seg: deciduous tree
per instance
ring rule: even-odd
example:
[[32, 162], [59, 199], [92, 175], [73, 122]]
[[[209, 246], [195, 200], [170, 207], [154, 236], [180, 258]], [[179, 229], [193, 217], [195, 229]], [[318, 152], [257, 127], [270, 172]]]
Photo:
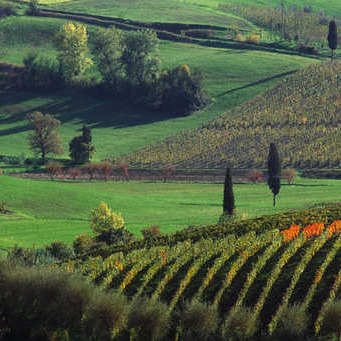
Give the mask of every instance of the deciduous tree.
[[77, 136], [72, 139], [69, 144], [69, 154], [72, 160], [76, 163], [81, 163], [88, 162], [89, 160], [92, 156], [95, 151], [95, 147], [92, 144], [92, 137], [90, 128], [84, 125], [82, 129], [82, 134], [81, 136]]
[[61, 122], [52, 116], [48, 114], [44, 115], [40, 112], [36, 111], [36, 112], [31, 113], [27, 116], [33, 127], [33, 132], [29, 136], [29, 142], [31, 149], [37, 152], [41, 152], [42, 163], [45, 164], [46, 160], [46, 156], [48, 153], [61, 154], [63, 150], [61, 143], [61, 139], [55, 130], [59, 127]]
[[57, 35], [56, 41], [56, 45], [59, 50], [58, 58], [60, 63], [61, 71], [66, 81], [69, 82], [76, 76], [81, 74], [93, 64], [92, 60], [87, 57], [88, 49], [88, 38], [86, 26], [82, 24], [69, 22], [63, 25]]

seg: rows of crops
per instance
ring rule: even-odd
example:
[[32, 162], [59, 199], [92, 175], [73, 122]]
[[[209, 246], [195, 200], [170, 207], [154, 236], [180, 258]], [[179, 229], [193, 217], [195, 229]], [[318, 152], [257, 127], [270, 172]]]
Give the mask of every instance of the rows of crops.
[[125, 159], [129, 164], [140, 167], [157, 166], [164, 164], [171, 164], [181, 167], [199, 168], [214, 167], [220, 168], [227, 166], [241, 168], [265, 167], [269, 145], [272, 141], [277, 144], [283, 159], [283, 165], [297, 168], [314, 167], [328, 167], [339, 166], [341, 162], [339, 152], [341, 148], [341, 119], [340, 115], [341, 101], [340, 63], [325, 63], [313, 65], [285, 79], [282, 83], [238, 107], [233, 112], [234, 120], [229, 119], [231, 112], [224, 114], [198, 129], [191, 131], [185, 131], [180, 134], [158, 142], [130, 154]]
[[134, 250], [127, 254], [115, 253], [104, 259], [95, 257], [84, 260], [73, 260], [58, 266], [69, 272], [79, 272], [89, 280], [106, 289], [115, 289], [132, 299], [147, 296], [156, 301], [160, 299], [168, 304], [170, 311], [182, 307], [184, 302], [195, 299], [202, 300], [216, 307], [223, 319], [228, 319], [230, 313], [235, 308], [246, 306], [252, 309], [254, 318], [260, 320], [262, 328], [271, 334], [275, 330], [282, 313], [288, 306], [298, 302], [307, 313], [312, 315], [316, 334], [320, 331], [326, 308], [338, 295], [341, 284], [341, 265], [338, 259], [341, 254], [341, 220], [326, 226], [322, 223], [316, 223], [303, 227], [293, 225], [288, 229], [280, 231], [276, 229], [259, 234], [250, 232], [238, 238], [233, 234], [217, 240], [203, 239], [195, 243], [188, 241], [182, 242], [173, 247], [163, 246]]

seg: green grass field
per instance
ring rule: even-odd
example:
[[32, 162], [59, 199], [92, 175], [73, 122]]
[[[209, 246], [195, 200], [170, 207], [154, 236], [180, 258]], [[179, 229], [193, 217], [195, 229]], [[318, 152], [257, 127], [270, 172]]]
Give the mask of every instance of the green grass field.
[[[91, 233], [89, 226], [89, 210], [96, 207], [103, 200], [116, 212], [121, 212], [126, 222], [126, 227], [138, 236], [142, 228], [152, 225], [158, 225], [163, 233], [167, 233], [181, 229], [190, 225], [216, 224], [222, 211], [222, 200], [223, 184], [138, 182], [121, 183], [109, 182], [70, 182], [29, 180], [3, 176], [0, 180], [0, 202], [5, 201], [14, 213], [7, 215], [0, 215], [0, 247], [7, 247], [16, 244], [27, 246], [34, 244], [40, 246], [55, 240], [61, 240], [71, 243], [75, 236], [82, 233]], [[341, 201], [341, 182], [336, 180], [321, 180], [299, 179], [296, 185], [283, 185], [278, 200], [276, 208], [272, 208], [272, 195], [266, 184], [236, 184], [234, 187], [238, 217], [250, 217], [279, 212], [284, 210], [299, 209], [322, 202]]]

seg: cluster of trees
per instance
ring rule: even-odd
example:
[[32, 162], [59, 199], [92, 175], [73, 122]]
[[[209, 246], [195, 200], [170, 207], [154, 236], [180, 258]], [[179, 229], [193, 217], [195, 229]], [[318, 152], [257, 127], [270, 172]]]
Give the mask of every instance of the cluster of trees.
[[[44, 115], [40, 112], [36, 111], [26, 115], [31, 124], [34, 131], [29, 136], [29, 142], [30, 146], [33, 151], [41, 154], [42, 164], [46, 163], [47, 154], [51, 153], [59, 155], [63, 153], [63, 149], [60, 136], [55, 130], [60, 126], [61, 122], [49, 114]], [[92, 144], [92, 137], [90, 127], [83, 126], [81, 136], [77, 136], [72, 139], [69, 145], [70, 156], [74, 163], [84, 163], [89, 161], [95, 150], [95, 148]]]
[[[207, 104], [208, 98], [201, 87], [203, 78], [200, 69], [196, 67], [191, 69], [188, 65], [182, 65], [170, 70], [162, 70], [158, 47], [159, 41], [155, 32], [150, 29], [129, 32], [124, 34], [113, 26], [106, 29], [100, 29], [93, 37], [92, 51], [89, 50], [86, 26], [79, 23], [74, 24], [70, 22], [62, 26], [55, 39], [55, 44], [59, 52], [56, 59], [34, 55], [27, 56], [24, 60], [26, 71], [24, 78], [24, 85], [33, 88], [53, 88], [67, 86], [89, 86], [98, 85], [98, 81], [90, 78], [86, 73], [92, 66], [96, 66], [102, 78], [102, 84], [105, 88], [107, 94], [112, 97], [124, 97], [138, 104], [142, 104], [171, 115], [178, 115], [187, 114]], [[90, 59], [90, 51], [94, 57]]]

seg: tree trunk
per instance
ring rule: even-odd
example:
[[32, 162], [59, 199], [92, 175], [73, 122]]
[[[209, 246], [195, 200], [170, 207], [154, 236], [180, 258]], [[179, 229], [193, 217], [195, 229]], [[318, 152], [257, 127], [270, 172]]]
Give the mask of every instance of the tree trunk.
[[273, 198], [273, 207], [275, 207], [276, 203], [276, 196], [274, 193]]
[[285, 19], [284, 21], [284, 0], [281, 0], [282, 14], [282, 22], [281, 33], [283, 40], [284, 38], [284, 34], [285, 30], [284, 23]]
[[46, 154], [44, 149], [42, 149], [41, 153], [42, 151], [42, 164], [44, 165], [46, 162]]
[[332, 63], [334, 59], [334, 49], [332, 49], [331, 59]]

